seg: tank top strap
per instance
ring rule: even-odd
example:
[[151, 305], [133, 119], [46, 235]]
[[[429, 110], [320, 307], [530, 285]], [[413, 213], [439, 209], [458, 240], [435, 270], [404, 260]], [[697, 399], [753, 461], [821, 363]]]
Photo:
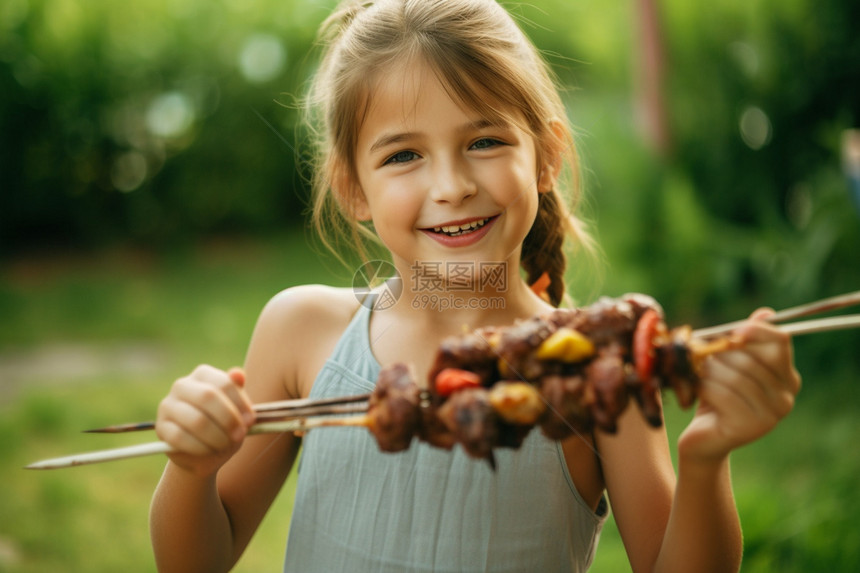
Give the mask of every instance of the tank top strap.
[[372, 352], [369, 329], [372, 309], [361, 303], [317, 377], [310, 392], [310, 398], [321, 398], [371, 392], [375, 386], [381, 367]]

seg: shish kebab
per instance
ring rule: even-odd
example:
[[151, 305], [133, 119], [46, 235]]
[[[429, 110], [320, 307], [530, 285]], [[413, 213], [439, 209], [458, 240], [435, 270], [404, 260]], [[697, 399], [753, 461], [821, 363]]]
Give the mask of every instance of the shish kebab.
[[[603, 297], [590, 306], [574, 309], [559, 309], [503, 327], [489, 327], [447, 338], [441, 343], [425, 384], [420, 384], [409, 366], [399, 363], [382, 368], [372, 394], [319, 400], [298, 400], [256, 405], [258, 423], [251, 427], [249, 434], [297, 431], [334, 426], [366, 426], [384, 452], [395, 452], [407, 449], [415, 437], [436, 447], [451, 449], [457, 442], [469, 456], [487, 460], [494, 467], [494, 448], [518, 448], [535, 425], [549, 438], [557, 440], [598, 428], [608, 433], [616, 432], [618, 417], [633, 400], [650, 425], [658, 427], [663, 423], [658, 395], [663, 388], [673, 390], [681, 407], [688, 408], [696, 401], [702, 363], [707, 356], [743, 343], [725, 332], [739, 323], [694, 331], [688, 325], [668, 330], [661, 306], [648, 295], [630, 294], [617, 298]], [[28, 469], [50, 469], [172, 451], [163, 441], [31, 463]], [[771, 317], [771, 323], [860, 303], [859, 292], [784, 311]], [[860, 315], [782, 325], [781, 330], [794, 334], [860, 326]], [[93, 432], [121, 432], [153, 428], [152, 422], [106, 427]], [[709, 342], [705, 337], [724, 335]], [[342, 417], [349, 412], [359, 416]]]

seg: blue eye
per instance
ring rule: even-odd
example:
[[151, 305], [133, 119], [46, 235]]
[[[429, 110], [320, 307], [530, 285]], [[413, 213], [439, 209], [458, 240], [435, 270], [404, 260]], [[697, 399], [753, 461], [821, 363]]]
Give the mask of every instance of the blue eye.
[[385, 160], [384, 164], [403, 163], [411, 161], [417, 158], [418, 156], [415, 152], [409, 151], [401, 151], [397, 153]]
[[492, 138], [483, 138], [478, 140], [472, 144], [471, 149], [475, 149], [479, 150], [484, 149], [488, 149], [502, 144], [502, 142]]

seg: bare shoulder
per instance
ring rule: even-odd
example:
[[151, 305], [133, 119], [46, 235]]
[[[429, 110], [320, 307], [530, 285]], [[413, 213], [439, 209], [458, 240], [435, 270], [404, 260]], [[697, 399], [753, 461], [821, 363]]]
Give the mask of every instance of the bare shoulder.
[[271, 320], [286, 327], [302, 325], [308, 327], [314, 326], [305, 322], [311, 319], [315, 322], [338, 322], [351, 317], [357, 309], [359, 302], [351, 289], [326, 286], [322, 285], [303, 285], [286, 289], [280, 292], [271, 299], [265, 307], [261, 316], [261, 320]]
[[304, 285], [286, 289], [276, 295], [266, 304], [257, 322], [249, 351], [247, 368], [264, 368], [269, 371], [269, 378], [278, 377], [286, 397], [302, 397], [306, 396], [315, 377], [359, 306], [359, 302], [351, 289], [331, 287], [322, 285]]

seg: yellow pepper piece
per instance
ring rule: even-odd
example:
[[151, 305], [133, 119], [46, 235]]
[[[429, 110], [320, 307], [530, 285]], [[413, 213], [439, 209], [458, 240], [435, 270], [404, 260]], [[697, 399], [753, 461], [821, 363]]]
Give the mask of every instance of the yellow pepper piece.
[[500, 417], [511, 423], [524, 425], [535, 424], [546, 409], [546, 405], [537, 389], [530, 384], [523, 382], [514, 382], [500, 381], [493, 385], [488, 396], [491, 405]]
[[549, 336], [535, 351], [535, 357], [540, 360], [555, 360], [570, 363], [574, 363], [585, 359], [595, 354], [595, 347], [589, 339], [579, 332], [570, 328], [562, 327]]

